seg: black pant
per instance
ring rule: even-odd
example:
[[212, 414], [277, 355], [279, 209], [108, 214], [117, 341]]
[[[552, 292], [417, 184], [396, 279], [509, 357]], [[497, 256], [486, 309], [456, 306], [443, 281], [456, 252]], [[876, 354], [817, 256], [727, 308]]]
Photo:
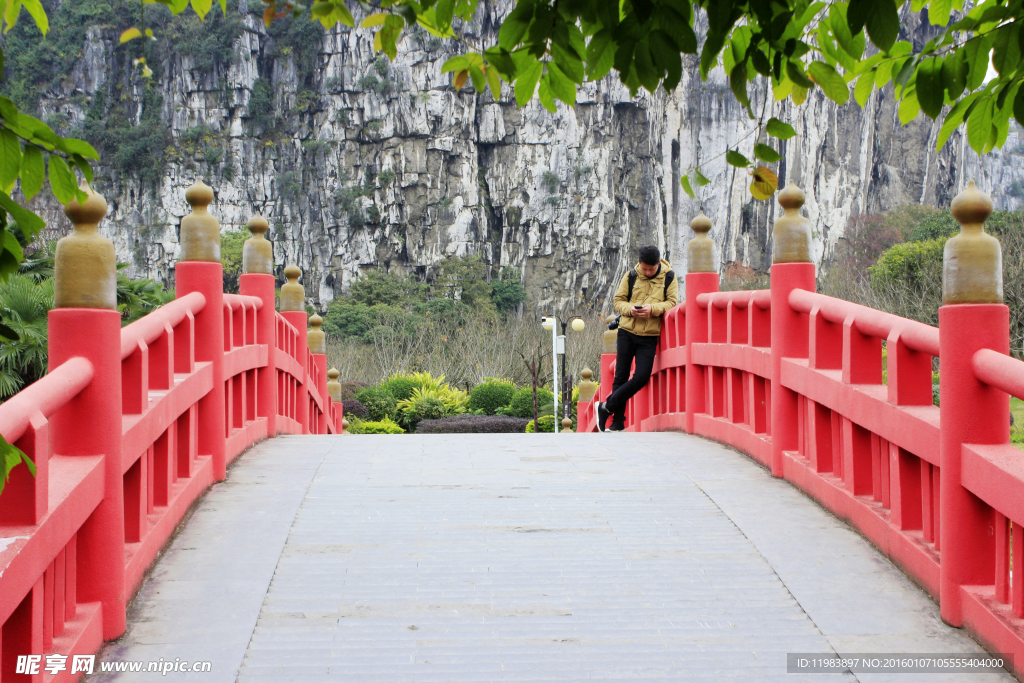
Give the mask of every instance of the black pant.
[[[627, 402], [649, 382], [660, 336], [639, 336], [620, 329], [617, 336], [617, 359], [612, 394], [606, 399], [606, 407], [613, 417], [613, 424], [618, 427], [623, 427]], [[635, 357], [636, 367], [632, 378], [628, 377]]]

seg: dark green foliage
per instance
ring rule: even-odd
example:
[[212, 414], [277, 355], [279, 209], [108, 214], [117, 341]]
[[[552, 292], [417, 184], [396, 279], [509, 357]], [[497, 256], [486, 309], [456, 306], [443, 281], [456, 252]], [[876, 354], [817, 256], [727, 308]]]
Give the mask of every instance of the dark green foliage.
[[341, 389], [341, 396], [342, 400], [350, 400], [355, 398], [355, 394], [360, 390], [369, 386], [366, 382], [356, 381], [350, 381], [346, 382], [342, 382]]
[[117, 297], [117, 308], [122, 317], [122, 325], [126, 325], [146, 315], [160, 306], [173, 300], [174, 296], [173, 290], [164, 290], [162, 284], [149, 279], [132, 280], [122, 272], [129, 264], [118, 264], [118, 269], [116, 293]]
[[265, 131], [274, 127], [277, 121], [273, 108], [273, 91], [269, 80], [262, 78], [258, 78], [254, 81], [247, 109], [247, 113], [252, 125], [260, 128]]
[[469, 433], [522, 433], [528, 421], [526, 419], [507, 416], [479, 415], [458, 415], [434, 420], [423, 420], [418, 423], [416, 430], [416, 434]]
[[341, 339], [355, 339], [364, 343], [370, 343], [373, 339], [371, 330], [376, 322], [386, 316], [399, 316], [404, 315], [402, 309], [392, 306], [382, 305], [370, 306], [360, 303], [350, 303], [346, 300], [339, 298], [329, 304], [327, 312], [323, 315], [324, 321], [323, 328], [329, 336], [336, 336]]
[[[219, 4], [213, 2], [213, 8], [202, 21], [193, 13], [184, 13], [169, 21], [159, 37], [161, 44], [165, 44], [177, 54], [192, 56], [195, 69], [207, 74], [212, 73], [217, 65], [226, 66], [234, 63], [237, 58], [233, 48], [235, 42], [245, 29], [240, 14], [236, 11], [229, 9], [226, 16], [221, 12]], [[152, 11], [147, 8], [147, 15]]]
[[397, 376], [389, 379], [381, 384], [381, 388], [387, 390], [397, 401], [406, 400], [410, 398], [416, 388], [420, 386], [420, 383], [412, 377], [404, 376]]
[[925, 217], [919, 223], [911, 232], [909, 241], [918, 242], [949, 237], [957, 233], [960, 227], [949, 211], [937, 211]]
[[374, 269], [363, 273], [352, 282], [348, 297], [353, 303], [372, 305], [404, 306], [410, 303], [418, 303], [426, 300], [426, 286], [405, 275], [391, 273], [378, 269]]
[[221, 258], [223, 269], [224, 292], [229, 293], [238, 293], [238, 279], [241, 273], [242, 265], [242, 252], [245, 241], [251, 237], [251, 233], [246, 228], [221, 233]]
[[[537, 423], [539, 424], [539, 432], [544, 433], [554, 433], [554, 428], [555, 420], [553, 415], [547, 415], [538, 417]], [[535, 426], [533, 420], [529, 420], [525, 426], [524, 431], [527, 433], [535, 433], [538, 431]], [[559, 426], [561, 429], [561, 424], [559, 421]]]
[[103, 93], [97, 93], [86, 115], [84, 127], [84, 137], [95, 146], [105, 161], [121, 172], [148, 182], [159, 182], [163, 178], [166, 161], [165, 149], [173, 142], [168, 127], [159, 117], [163, 99], [150, 82], [144, 86], [141, 121], [136, 125], [131, 118], [140, 105], [129, 99], [106, 108]]
[[510, 267], [504, 267], [501, 271], [500, 277], [492, 281], [492, 293], [491, 298], [498, 312], [504, 315], [514, 311], [522, 304], [526, 302], [527, 294], [518, 270]]
[[394, 417], [397, 409], [396, 400], [394, 396], [386, 389], [382, 387], [368, 387], [357, 392], [356, 399], [362, 403], [366, 408], [368, 412], [370, 421], [378, 421]]
[[469, 406], [470, 410], [479, 410], [488, 415], [495, 415], [498, 409], [509, 406], [516, 391], [511, 382], [497, 381], [486, 381], [473, 388], [470, 394]]
[[479, 256], [446, 257], [439, 265], [439, 273], [435, 287], [436, 294], [465, 304], [479, 314], [488, 315], [494, 311], [494, 305], [491, 300], [492, 286], [486, 281], [486, 268]]
[[368, 419], [369, 413], [366, 407], [357, 399], [347, 399], [342, 402], [344, 416], [349, 416], [364, 420]]
[[48, 311], [53, 307], [53, 279], [46, 279], [41, 282], [26, 274], [13, 274], [0, 283], [0, 315], [5, 323], [18, 335], [17, 339], [0, 338], [0, 400], [8, 398], [24, 387], [45, 375], [47, 368], [48, 349], [47, 322]]
[[[310, 87], [314, 87], [320, 52], [322, 48], [325, 31], [320, 23], [301, 16], [294, 19], [290, 14], [284, 17], [276, 19], [267, 30], [273, 41], [267, 55], [275, 59], [293, 55], [300, 84]], [[253, 11], [263, 12], [262, 6], [249, 5]]]
[[[509, 414], [516, 417], [532, 419], [534, 407], [533, 400], [533, 392], [532, 387], [524, 387], [516, 392], [510, 403]], [[553, 393], [548, 389], [540, 386], [537, 390], [537, 399], [538, 413], [543, 414], [546, 410], [553, 410]]]

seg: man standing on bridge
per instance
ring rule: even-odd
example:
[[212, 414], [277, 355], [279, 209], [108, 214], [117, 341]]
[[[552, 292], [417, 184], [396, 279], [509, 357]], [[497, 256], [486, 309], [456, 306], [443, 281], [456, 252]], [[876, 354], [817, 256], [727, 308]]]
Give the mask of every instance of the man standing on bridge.
[[[597, 404], [597, 428], [605, 432], [608, 419], [613, 418], [608, 431], [623, 431], [627, 402], [649, 382], [661, 332], [662, 316], [678, 304], [678, 283], [669, 263], [661, 258], [656, 246], [644, 246], [639, 249], [639, 263], [624, 276], [614, 297], [614, 309], [619, 315], [616, 368], [612, 392], [606, 401]], [[635, 358], [636, 367], [632, 379], [629, 374]]]

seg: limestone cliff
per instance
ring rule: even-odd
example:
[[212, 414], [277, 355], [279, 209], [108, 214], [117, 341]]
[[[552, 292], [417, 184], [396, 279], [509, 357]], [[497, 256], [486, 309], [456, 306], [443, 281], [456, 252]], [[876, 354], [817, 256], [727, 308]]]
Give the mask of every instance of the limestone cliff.
[[[151, 95], [116, 47], [117, 31], [96, 26], [82, 28], [83, 54], [68, 79], [48, 91], [40, 104], [44, 115], [59, 115], [72, 130], [84, 124], [101, 95], [108, 113], [126, 96], [132, 121], [158, 121], [169, 135], [166, 162], [158, 179], [144, 180], [130, 170], [132, 158], [100, 168], [97, 185], [111, 207], [105, 229], [137, 274], [172, 281], [179, 221], [187, 211], [183, 191], [196, 178], [202, 178], [217, 191], [213, 211], [225, 229], [238, 229], [257, 210], [269, 219], [277, 266], [298, 262], [310, 301], [323, 306], [364, 269], [382, 267], [432, 277], [431, 267], [447, 254], [478, 254], [493, 267], [518, 268], [538, 308], [585, 302], [602, 308], [642, 243], [658, 244], [682, 275], [690, 220], [701, 207], [713, 220], [722, 259], [766, 268], [776, 204], [751, 200], [746, 172], [726, 165], [722, 153], [754, 125], [732, 98], [722, 73], [703, 83], [691, 58], [676, 92], [630, 96], [613, 75], [581, 89], [577, 106], [551, 114], [535, 103], [518, 110], [507, 89], [500, 101], [468, 88], [456, 93], [440, 66], [456, 47], [420, 31], [404, 38], [395, 64], [374, 55], [370, 31], [341, 28], [315, 35], [314, 49], [303, 54], [273, 36], [245, 7], [229, 54], [181, 54], [171, 45], [156, 55], [159, 66]], [[803, 107], [775, 103], [761, 91], [751, 99], [796, 127], [798, 136], [783, 144], [779, 180], [794, 179], [807, 193], [806, 213], [816, 226], [816, 258], [826, 256], [852, 214], [880, 211], [905, 203], [945, 205], [971, 177], [1004, 208], [1017, 202], [1006, 190], [1024, 176], [1014, 133], [1003, 151], [979, 160], [957, 134], [940, 154], [935, 152], [936, 126], [924, 118], [900, 128], [891, 96], [874, 95], [863, 111], [853, 102], [841, 108], [815, 95]], [[509, 2], [484, 2], [469, 28], [471, 38], [491, 42]], [[694, 201], [683, 193], [678, 178], [697, 162], [711, 181]], [[55, 207], [42, 207], [57, 233], [65, 223]]]

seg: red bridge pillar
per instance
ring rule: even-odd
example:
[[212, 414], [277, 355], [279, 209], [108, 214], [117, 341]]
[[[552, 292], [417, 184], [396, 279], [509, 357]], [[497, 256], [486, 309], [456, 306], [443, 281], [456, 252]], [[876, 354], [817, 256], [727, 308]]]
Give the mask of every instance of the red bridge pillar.
[[247, 226], [253, 236], [243, 244], [242, 269], [243, 273], [239, 279], [239, 294], [258, 297], [264, 303], [256, 315], [256, 342], [267, 346], [267, 366], [257, 370], [257, 400], [256, 415], [267, 419], [267, 437], [271, 438], [277, 435], [276, 417], [278, 410], [278, 401], [276, 381], [276, 328], [275, 279], [273, 273], [273, 257], [272, 244], [263, 236], [269, 226], [265, 218], [256, 213], [248, 222]]
[[784, 452], [798, 450], [798, 394], [781, 386], [782, 358], [808, 358], [808, 328], [807, 316], [796, 311], [789, 304], [789, 293], [795, 289], [815, 291], [815, 267], [811, 260], [811, 223], [798, 213], [805, 200], [805, 194], [791, 181], [779, 195], [778, 200], [785, 214], [776, 220], [773, 235], [773, 264], [771, 268], [771, 445], [771, 470], [774, 477], [783, 477]]
[[75, 226], [75, 233], [58, 241], [55, 259], [55, 307], [48, 315], [48, 342], [49, 368], [54, 369], [73, 357], [83, 357], [93, 365], [93, 379], [81, 392], [50, 417], [49, 434], [53, 454], [75, 456], [104, 455], [104, 497], [77, 534], [78, 602], [98, 602], [102, 603], [103, 639], [109, 640], [120, 636], [126, 630], [125, 535], [122, 459], [121, 318], [116, 309], [116, 259], [112, 242], [97, 233], [98, 224], [106, 214], [107, 204], [101, 196], [86, 188], [89, 197], [83, 205], [73, 199], [64, 210]]
[[285, 268], [284, 273], [288, 282], [281, 287], [280, 296], [281, 315], [296, 328], [298, 335], [296, 350], [296, 358], [303, 369], [303, 376], [300, 380], [297, 390], [295, 419], [300, 423], [303, 435], [310, 433], [310, 415], [308, 387], [307, 382], [312, 369], [309, 365], [308, 338], [307, 334], [308, 316], [305, 310], [305, 294], [303, 286], [297, 283], [302, 271], [292, 263]]
[[961, 233], [947, 241], [944, 254], [943, 305], [939, 309], [940, 356], [940, 479], [939, 544], [942, 554], [940, 569], [940, 609], [943, 620], [959, 628], [963, 623], [961, 586], [992, 584], [995, 570], [995, 541], [991, 509], [961, 485], [961, 444], [1001, 444], [1009, 441], [1009, 396], [1005, 392], [992, 389], [977, 379], [973, 366], [974, 355], [981, 349], [992, 349], [1002, 354], [1009, 353], [1009, 308], [1002, 303], [1002, 276], [1000, 247], [997, 240], [983, 232], [983, 224], [992, 211], [992, 201], [972, 184], [952, 201], [952, 213], [962, 227]]
[[212, 363], [213, 389], [200, 400], [198, 407], [198, 454], [212, 456], [213, 477], [218, 481], [226, 478], [226, 444], [229, 423], [225, 405], [223, 267], [220, 260], [220, 228], [217, 219], [208, 213], [207, 208], [214, 198], [212, 189], [200, 180], [186, 190], [186, 200], [194, 211], [182, 219], [180, 233], [181, 253], [175, 274], [176, 297], [181, 297], [192, 292], [200, 292], [206, 297], [206, 304], [200, 313], [195, 316], [195, 361]]

